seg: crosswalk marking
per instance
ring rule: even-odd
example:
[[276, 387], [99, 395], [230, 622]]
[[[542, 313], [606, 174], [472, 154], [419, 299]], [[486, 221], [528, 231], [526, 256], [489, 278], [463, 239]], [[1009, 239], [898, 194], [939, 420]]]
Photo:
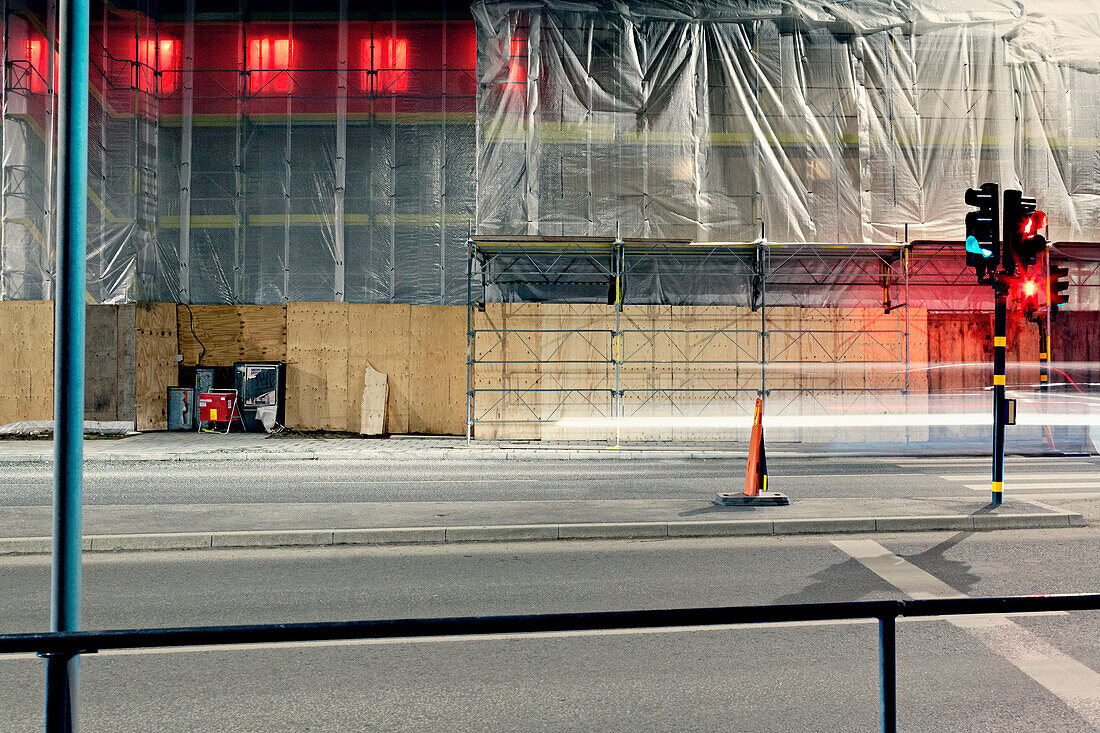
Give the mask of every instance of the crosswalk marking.
[[[880, 461], [901, 466], [940, 466], [946, 464], [956, 464], [961, 465], [974, 464], [989, 465], [991, 461], [991, 456], [955, 457], [943, 457], [913, 458], [897, 459], [881, 458]], [[1086, 466], [1099, 467], [1096, 461], [1070, 461], [1060, 457], [1022, 457], [1005, 456], [1005, 463], [1013, 465], [1026, 465], [1041, 466], [1051, 464], [1062, 466]]]
[[[1075, 472], [1036, 472], [1019, 475], [1007, 474], [1004, 481], [1005, 488], [1014, 498], [1025, 499], [1031, 496], [1047, 498], [1077, 499], [1084, 498], [1100, 498], [1100, 474], [1086, 471]], [[941, 480], [961, 484], [964, 488], [977, 492], [987, 492], [991, 490], [990, 473], [957, 473], [938, 475]]]
[[[1005, 476], [1006, 481], [1022, 482], [1039, 481], [1089, 481], [1100, 486], [1100, 475], [1087, 472], [1052, 473], [1044, 472], [1043, 473]], [[974, 482], [988, 480], [992, 474], [988, 472], [981, 474], [941, 475], [942, 479], [955, 482]]]
[[[1093, 726], [1100, 728], [1100, 674], [1069, 656], [1034, 633], [1002, 615], [946, 617], [947, 621], [958, 628], [966, 630], [990, 649], [1048, 690]], [[937, 578], [896, 555], [872, 540], [832, 541], [841, 550], [914, 599], [967, 597]]]
[[[1050, 490], [1054, 491], [1068, 489], [1087, 489], [1094, 488], [1100, 490], [1100, 485], [1095, 481], [1080, 482], [1066, 481], [1061, 481], [1041, 483], [1033, 483], [1010, 478], [1006, 478], [1004, 482], [1006, 491], [1010, 488], [1016, 488], [1022, 490]], [[966, 488], [977, 491], [990, 490], [990, 483], [988, 479], [982, 483], [964, 484]]]

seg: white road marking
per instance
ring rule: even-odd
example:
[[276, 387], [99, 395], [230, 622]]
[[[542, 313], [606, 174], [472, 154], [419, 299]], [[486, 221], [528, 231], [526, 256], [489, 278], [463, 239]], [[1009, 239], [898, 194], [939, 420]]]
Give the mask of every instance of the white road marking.
[[[972, 634], [990, 649], [1047, 689], [1093, 726], [1100, 728], [1100, 674], [1067, 655], [1035, 634], [1007, 618], [996, 615], [954, 616], [946, 619], [951, 624]], [[968, 597], [871, 540], [837, 540], [833, 544], [906, 594], [916, 599]]]
[[[1019, 482], [1066, 480], [1064, 481], [1090, 481], [1100, 487], [1100, 475], [1087, 472], [1044, 473], [1016, 474], [1004, 477], [1006, 481]], [[947, 481], [968, 482], [982, 481], [990, 478], [991, 473], [979, 474], [943, 475], [939, 477]]]
[[[902, 459], [894, 459], [882, 458], [881, 461], [904, 466], [937, 466], [945, 464], [957, 464], [961, 465], [974, 464], [991, 464], [991, 456], [977, 456], [973, 457], [930, 457], [923, 459], [906, 458]], [[1099, 464], [1095, 461], [1070, 461], [1060, 457], [1014, 457], [1008, 456], [1004, 459], [1006, 464], [1015, 465], [1033, 465], [1037, 466], [1053, 464], [1061, 466], [1090, 466], [1095, 467]]]
[[[1041, 483], [1033, 483], [1021, 482], [1017, 479], [1005, 478], [1003, 490], [1008, 491], [1014, 488], [1030, 491], [1043, 490], [1086, 489], [1091, 488], [1100, 489], [1100, 484], [1094, 481], [1083, 482], [1065, 481], [1060, 481]], [[977, 491], [986, 491], [991, 490], [991, 482], [987, 479], [984, 483], [972, 484], [964, 484], [966, 488]]]
[[[692, 626], [665, 628], [570, 631], [438, 636], [391, 639], [362, 639], [307, 641], [276, 643], [205, 645], [135, 649], [107, 649], [84, 657], [120, 656], [262, 650], [411, 644], [506, 640], [540, 638], [560, 638], [594, 636], [646, 635], [708, 631], [727, 631], [769, 628], [809, 627], [877, 624], [876, 619], [836, 619], [830, 620], [784, 622], [763, 622], [755, 624], [726, 624], [710, 626]], [[0, 654], [0, 661], [42, 660], [34, 653]], [[899, 618], [898, 623], [922, 623], [943, 621], [948, 617], [930, 616], [929, 617]], [[1067, 616], [1067, 611], [1027, 612], [1008, 615], [1018, 617], [1045, 616]]]
[[1038, 493], [1020, 493], [1009, 490], [1010, 497], [1026, 500], [1038, 506], [1060, 512], [1065, 510], [1048, 506], [1037, 500], [1075, 500], [1100, 499], [1100, 492], [1060, 492]]

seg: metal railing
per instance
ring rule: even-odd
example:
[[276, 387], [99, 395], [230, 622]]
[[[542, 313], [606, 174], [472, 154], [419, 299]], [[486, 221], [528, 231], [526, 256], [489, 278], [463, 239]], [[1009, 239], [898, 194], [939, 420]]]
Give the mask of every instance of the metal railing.
[[347, 622], [277, 624], [37, 633], [0, 635], [0, 655], [34, 653], [44, 657], [65, 658], [111, 649], [153, 648], [451, 636], [686, 627], [854, 619], [877, 619], [879, 630], [881, 731], [896, 732], [896, 618], [917, 617], [1100, 610], [1100, 593], [919, 600], [895, 600], [554, 614], [353, 621]]

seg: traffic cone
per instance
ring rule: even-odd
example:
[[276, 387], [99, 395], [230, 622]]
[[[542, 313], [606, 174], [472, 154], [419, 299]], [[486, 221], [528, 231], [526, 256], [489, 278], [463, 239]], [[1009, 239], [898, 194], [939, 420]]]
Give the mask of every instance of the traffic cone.
[[767, 491], [767, 473], [766, 460], [763, 437], [762, 416], [762, 399], [758, 397], [755, 405], [754, 420], [751, 433], [745, 484], [743, 493], [745, 497], [757, 497], [761, 491]]

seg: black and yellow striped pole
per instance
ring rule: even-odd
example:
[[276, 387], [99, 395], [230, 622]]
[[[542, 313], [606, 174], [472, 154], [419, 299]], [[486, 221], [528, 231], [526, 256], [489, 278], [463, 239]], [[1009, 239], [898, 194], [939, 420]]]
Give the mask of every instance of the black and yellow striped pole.
[[995, 290], [994, 357], [993, 382], [994, 390], [994, 421], [992, 479], [992, 504], [999, 505], [1003, 500], [1004, 441], [1006, 416], [1005, 387], [1006, 354], [1007, 338], [1006, 332], [1007, 300], [1007, 288], [1002, 282], [996, 282], [994, 286]]
[[1039, 377], [1040, 383], [1039, 388], [1040, 392], [1046, 392], [1048, 388], [1049, 374], [1049, 350], [1046, 325], [1045, 319], [1041, 318], [1038, 323], [1039, 329], [1039, 346], [1040, 350], [1039, 357], [1040, 374]]

